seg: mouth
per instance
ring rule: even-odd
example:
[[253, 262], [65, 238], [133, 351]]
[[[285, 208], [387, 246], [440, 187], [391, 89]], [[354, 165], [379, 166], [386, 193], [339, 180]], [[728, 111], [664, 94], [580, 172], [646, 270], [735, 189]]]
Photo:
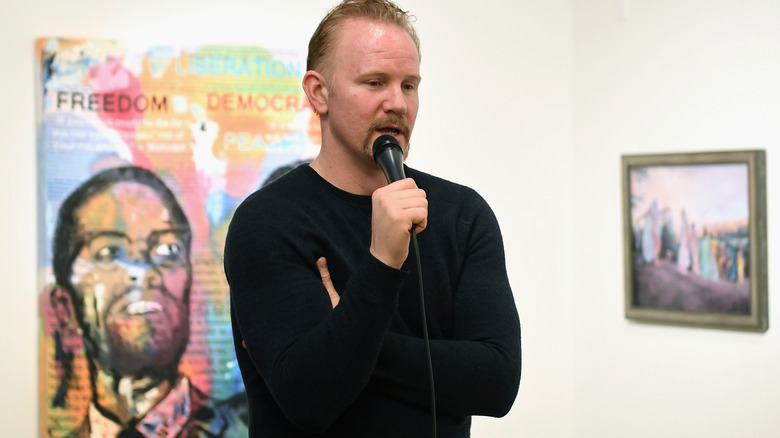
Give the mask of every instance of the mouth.
[[152, 301], [138, 301], [130, 304], [125, 308], [125, 312], [130, 315], [143, 315], [151, 313], [160, 312], [163, 310], [162, 305], [156, 302]]
[[383, 135], [390, 135], [396, 138], [401, 146], [405, 157], [408, 152], [408, 148], [411, 131], [409, 124], [402, 117], [390, 114], [385, 117], [377, 120], [372, 123], [366, 133], [363, 146], [367, 155], [373, 157], [372, 146], [373, 142], [379, 137]]
[[389, 127], [385, 127], [387, 128], [381, 128], [377, 130], [379, 133], [384, 134], [382, 135], [387, 134], [395, 136], [401, 133], [401, 130], [397, 128]]

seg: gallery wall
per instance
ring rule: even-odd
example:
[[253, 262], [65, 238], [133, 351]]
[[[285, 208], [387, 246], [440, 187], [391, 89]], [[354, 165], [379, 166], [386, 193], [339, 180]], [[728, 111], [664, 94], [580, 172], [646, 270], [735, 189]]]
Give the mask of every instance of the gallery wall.
[[[780, 427], [776, 406], [780, 405], [780, 338], [776, 330], [777, 300], [772, 299], [777, 205], [772, 171], [780, 135], [780, 29], [780, 5], [773, 0], [674, 0], [482, 1], [409, 0], [401, 3], [416, 13], [423, 46], [423, 87], [411, 165], [476, 187], [496, 209], [505, 237], [509, 272], [523, 325], [524, 375], [515, 407], [505, 419], [475, 419], [474, 437], [690, 437], [773, 436]], [[5, 142], [0, 151], [0, 201], [5, 207], [0, 264], [7, 289], [0, 311], [5, 362], [0, 380], [0, 418], [9, 436], [34, 437], [37, 430], [37, 300], [35, 104], [33, 40], [46, 35], [120, 38], [137, 44], [194, 43], [265, 44], [304, 49], [310, 33], [331, 2], [315, 0], [294, 2], [240, 1], [78, 1], [35, 0], [27, 3], [0, 3], [0, 45], [5, 61], [0, 71], [0, 113]], [[770, 329], [762, 334], [633, 323], [624, 319], [620, 189], [620, 154], [633, 153], [745, 149], [767, 149], [768, 189]]]
[[[777, 153], [780, 142], [780, 47], [775, 43], [780, 37], [780, 4], [774, 1], [646, 0], [583, 0], [573, 2], [573, 139], [574, 240], [570, 247], [574, 256], [573, 323], [574, 344], [573, 436], [580, 438], [630, 437], [775, 437], [780, 429], [780, 420], [775, 407], [780, 405], [780, 341], [776, 279], [778, 240]], [[630, 322], [622, 318], [623, 267], [620, 178], [621, 154], [682, 152], [764, 148], [767, 152], [768, 262], [769, 279], [769, 331], [757, 333], [653, 325]]]
[[[572, 338], [572, 191], [571, 114], [572, 11], [570, 1], [482, 1], [477, 7], [471, 2], [436, 0], [411, 0], [399, 2], [417, 15], [423, 53], [421, 100], [410, 165], [474, 187], [493, 205], [505, 236], [508, 269], [523, 326], [524, 377], [516, 404], [507, 417], [501, 419], [475, 418], [473, 437], [518, 436], [572, 436], [573, 397]], [[0, 3], [0, 49], [6, 59], [0, 71], [0, 112], [5, 144], [0, 150], [0, 202], [6, 206], [2, 240], [6, 247], [0, 262], [7, 289], [0, 311], [3, 350], [6, 358], [0, 378], [0, 417], [8, 436], [33, 437], [37, 432], [38, 295], [40, 286], [37, 253], [37, 157], [35, 149], [36, 113], [34, 39], [45, 36], [120, 38], [135, 46], [219, 43], [265, 45], [304, 51], [309, 37], [322, 15], [334, 3], [329, 0], [306, 0], [291, 2], [228, 0], [220, 2], [139, 0], [132, 2], [93, 0], [67, 2], [36, 0], [24, 3]]]

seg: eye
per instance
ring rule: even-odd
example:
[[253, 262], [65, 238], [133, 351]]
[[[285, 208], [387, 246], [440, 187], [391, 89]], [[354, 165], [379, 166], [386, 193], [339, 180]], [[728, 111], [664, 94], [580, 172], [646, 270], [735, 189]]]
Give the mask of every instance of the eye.
[[371, 86], [372, 87], [377, 87], [381, 85], [381, 82], [377, 80], [369, 80], [371, 81], [367, 81], [367, 85]]
[[182, 246], [178, 243], [171, 243], [163, 242], [154, 246], [149, 252], [149, 256], [153, 265], [160, 267], [171, 267], [182, 258]]
[[110, 246], [103, 246], [99, 248], [93, 252], [93, 258], [96, 262], [101, 263], [111, 263], [119, 259], [123, 258], [125, 252], [123, 246], [119, 245], [112, 245]]
[[110, 264], [125, 257], [127, 253], [126, 247], [127, 243], [125, 239], [119, 236], [103, 235], [92, 239], [88, 244], [89, 253], [93, 261], [99, 264]]

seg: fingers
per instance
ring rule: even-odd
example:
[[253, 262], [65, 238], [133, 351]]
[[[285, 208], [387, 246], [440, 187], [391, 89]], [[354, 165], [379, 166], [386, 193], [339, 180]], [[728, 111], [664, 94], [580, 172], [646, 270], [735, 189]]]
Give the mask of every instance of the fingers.
[[400, 268], [407, 258], [410, 235], [410, 231], [414, 229], [415, 233], [423, 231], [427, 225], [428, 203], [425, 191], [418, 188], [414, 180], [408, 178], [393, 183], [376, 190], [372, 197], [372, 237], [370, 251], [379, 260], [391, 267]]
[[384, 213], [388, 215], [391, 221], [409, 225], [404, 227], [407, 232], [411, 230], [413, 225], [418, 227], [417, 233], [422, 231], [427, 224], [427, 213], [428, 205], [427, 196], [424, 190], [418, 188], [412, 179], [408, 178], [381, 188], [376, 191], [373, 198], [375, 205], [379, 207]]
[[337, 306], [340, 300], [340, 297], [335, 288], [332, 281], [327, 265], [327, 261], [325, 257], [320, 257], [316, 262], [316, 264], [320, 274], [322, 282], [326, 289], [329, 295], [333, 309]]
[[[320, 257], [316, 262], [316, 264], [320, 274], [322, 282], [326, 289], [328, 293], [333, 309], [337, 306], [340, 300], [340, 296], [337, 292], [332, 282], [331, 277], [327, 265], [327, 261], [325, 257]], [[241, 344], [244, 349], [248, 349], [246, 343], [242, 340]]]

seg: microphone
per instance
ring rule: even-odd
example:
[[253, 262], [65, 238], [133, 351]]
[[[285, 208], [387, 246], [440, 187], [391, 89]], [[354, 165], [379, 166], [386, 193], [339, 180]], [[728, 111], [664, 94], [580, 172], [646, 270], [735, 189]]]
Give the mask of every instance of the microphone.
[[382, 169], [389, 183], [391, 183], [406, 178], [403, 166], [403, 151], [397, 139], [393, 135], [385, 134], [378, 137], [373, 144], [373, 156], [375, 161]]

